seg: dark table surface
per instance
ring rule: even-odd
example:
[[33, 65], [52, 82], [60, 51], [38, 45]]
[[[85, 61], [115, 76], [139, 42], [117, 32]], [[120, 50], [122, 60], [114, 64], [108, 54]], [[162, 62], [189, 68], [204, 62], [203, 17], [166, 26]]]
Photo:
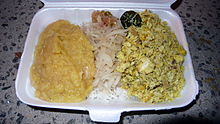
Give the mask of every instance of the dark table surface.
[[[215, 123], [220, 122], [220, 45], [220, 5], [218, 0], [183, 0], [175, 3], [172, 7], [180, 16], [182, 20], [192, 58], [195, 74], [199, 84], [199, 94], [196, 99], [189, 105], [182, 108], [164, 111], [147, 111], [123, 113], [119, 123], [183, 123], [190, 122]], [[47, 109], [28, 106], [20, 101], [16, 96], [15, 91], [15, 81], [21, 54], [22, 54], [28, 30], [32, 19], [34, 15], [44, 5], [38, 0], [0, 0], [0, 124], [23, 123], [48, 124], [56, 124], [65, 123], [69, 124], [76, 123], [96, 123], [91, 121], [88, 115], [88, 112], [78, 111], [71, 111], [52, 109]]]

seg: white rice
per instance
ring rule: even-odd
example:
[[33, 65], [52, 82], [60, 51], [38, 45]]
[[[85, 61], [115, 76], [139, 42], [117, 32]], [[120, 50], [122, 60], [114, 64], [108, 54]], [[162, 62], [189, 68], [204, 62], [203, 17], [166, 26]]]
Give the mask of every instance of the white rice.
[[101, 102], [113, 102], [118, 101], [116, 102], [123, 101], [127, 101], [128, 99], [127, 91], [126, 90], [119, 87], [117, 87], [112, 91], [108, 92], [110, 91], [103, 90], [99, 87], [96, 88], [92, 91], [87, 99], [89, 100]]
[[112, 26], [100, 26], [99, 22], [95, 23], [89, 22], [91, 23], [86, 23], [81, 26], [82, 29], [85, 33], [89, 39], [90, 42], [94, 48], [94, 52], [96, 64], [96, 69], [97, 69], [94, 81], [93, 82], [94, 89], [93, 90], [88, 97], [88, 100], [101, 101], [106, 102], [118, 100], [116, 101], [122, 101], [128, 99], [127, 91], [121, 88], [120, 89], [120, 85], [121, 73], [114, 71], [117, 65], [117, 61], [116, 56], [117, 52], [121, 49], [122, 42], [125, 40], [126, 32], [127, 30], [123, 29], [119, 21], [117, 21], [116, 25]]

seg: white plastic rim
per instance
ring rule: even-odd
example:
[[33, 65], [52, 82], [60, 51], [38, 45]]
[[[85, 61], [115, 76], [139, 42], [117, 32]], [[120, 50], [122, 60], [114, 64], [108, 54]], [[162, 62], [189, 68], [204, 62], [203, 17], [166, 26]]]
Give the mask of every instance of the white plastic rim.
[[66, 6], [77, 7], [84, 7], [84, 8], [88, 7], [103, 8], [103, 7], [108, 8], [144, 8], [149, 7], [162, 8], [168, 8], [177, 0], [41, 0], [45, 5], [45, 7], [50, 7], [63, 6], [68, 7]]
[[[176, 35], [179, 42], [184, 48], [187, 52], [184, 63], [185, 70], [184, 74], [186, 81], [186, 83], [181, 93], [181, 96], [173, 101], [169, 102], [160, 103], [154, 104], [145, 103], [134, 101], [122, 101], [115, 103], [107, 103], [95, 102], [90, 100], [86, 100], [80, 103], [50, 103], [39, 99], [35, 97], [34, 93], [34, 89], [31, 85], [29, 71], [33, 61], [34, 50], [38, 40], [40, 34], [48, 24], [60, 19], [64, 19], [70, 21], [71, 23], [80, 25], [84, 22], [89, 22], [91, 13], [95, 10], [107, 10], [112, 12], [115, 17], [120, 17], [124, 11], [131, 10], [127, 8], [81, 8], [59, 7], [61, 8], [53, 7], [47, 7], [40, 10], [34, 17], [31, 24], [26, 41], [23, 53], [21, 59], [15, 83], [17, 97], [23, 102], [29, 105], [42, 107], [55, 108], [77, 110], [84, 110], [89, 111], [90, 116], [93, 121], [110, 122], [119, 122], [121, 113], [127, 111], [152, 110], [156, 110], [169, 109], [183, 107], [187, 105], [193, 101], [198, 93], [198, 84], [195, 78], [194, 72], [192, 64], [191, 58], [181, 20], [177, 14], [172, 10], [168, 8], [167, 9], [161, 8], [160, 9], [152, 7], [146, 9], [149, 9], [153, 12], [159, 15], [162, 20], [167, 21], [172, 30]], [[138, 11], [142, 11], [145, 9], [133, 9], [132, 10]]]

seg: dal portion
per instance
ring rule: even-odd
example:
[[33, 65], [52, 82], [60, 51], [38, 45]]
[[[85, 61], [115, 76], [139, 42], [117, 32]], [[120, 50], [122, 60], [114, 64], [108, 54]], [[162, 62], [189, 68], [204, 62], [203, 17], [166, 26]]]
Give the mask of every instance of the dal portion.
[[186, 52], [182, 46], [178, 42], [175, 35], [171, 30], [167, 23], [162, 21], [159, 16], [147, 10], [139, 13], [142, 19], [142, 23], [141, 27], [132, 26], [128, 28], [128, 34], [125, 41], [122, 45], [122, 49], [117, 56], [119, 63], [116, 69], [117, 71], [122, 73], [121, 81], [122, 85], [122, 88], [127, 89], [129, 95], [138, 97], [141, 101], [146, 102], [155, 103], [173, 100], [175, 98], [179, 96], [182, 89], [184, 85], [185, 81], [183, 74], [184, 70], [183, 63]]
[[34, 62], [31, 68], [31, 78], [33, 85], [36, 90], [35, 95], [39, 98], [46, 101], [53, 102], [61, 102], [65, 103], [74, 102], [79, 102], [85, 100], [93, 88], [92, 82], [96, 71], [93, 52], [92, 53], [93, 48], [85, 35], [81, 30], [79, 26], [71, 24], [67, 21], [63, 20], [59, 20], [51, 24], [41, 33], [38, 44], [35, 50]]

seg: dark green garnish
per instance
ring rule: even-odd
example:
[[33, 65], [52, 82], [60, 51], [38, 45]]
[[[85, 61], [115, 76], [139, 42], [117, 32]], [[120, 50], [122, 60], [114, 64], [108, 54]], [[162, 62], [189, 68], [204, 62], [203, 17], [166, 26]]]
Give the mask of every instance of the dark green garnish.
[[141, 25], [141, 23], [142, 21], [140, 16], [137, 12], [133, 11], [127, 11], [125, 12], [124, 12], [120, 19], [122, 26], [126, 29], [132, 25], [140, 27]]

